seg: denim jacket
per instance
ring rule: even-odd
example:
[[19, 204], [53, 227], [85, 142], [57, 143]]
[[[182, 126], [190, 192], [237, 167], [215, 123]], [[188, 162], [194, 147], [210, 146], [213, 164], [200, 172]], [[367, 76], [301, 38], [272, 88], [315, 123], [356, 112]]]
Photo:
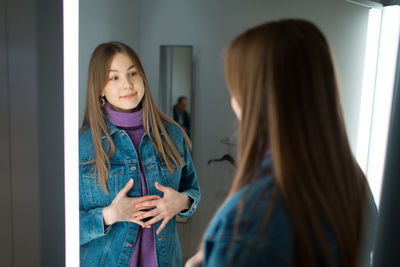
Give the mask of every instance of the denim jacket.
[[[118, 222], [106, 228], [102, 216], [103, 208], [109, 205], [118, 193], [132, 177], [135, 183], [128, 193], [129, 197], [141, 197], [140, 168], [137, 153], [127, 133], [119, 129], [106, 118], [107, 127], [116, 147], [116, 152], [110, 160], [110, 170], [107, 185], [109, 195], [105, 194], [97, 178], [94, 177], [93, 164], [81, 164], [93, 158], [95, 154], [90, 128], [82, 129], [79, 138], [79, 154], [80, 166], [79, 170], [80, 222], [80, 260], [81, 266], [105, 266], [109, 267], [118, 266], [129, 266], [131, 256], [135, 243], [139, 225], [129, 222]], [[188, 218], [193, 214], [200, 202], [200, 190], [195, 169], [187, 146], [184, 140], [183, 135], [179, 128], [171, 124], [165, 124], [166, 130], [175, 145], [184, 163], [183, 167], [176, 170], [171, 174], [164, 163], [157, 157], [153, 145], [145, 132], [140, 144], [140, 155], [147, 181], [148, 194], [162, 196], [162, 192], [156, 189], [154, 184], [157, 180], [161, 185], [167, 186], [186, 194], [193, 200], [189, 209], [178, 215], [184, 218]], [[155, 232], [163, 221], [158, 222], [153, 225], [154, 239], [158, 266], [182, 266], [181, 251], [174, 217], [168, 223], [158, 236]], [[103, 134], [103, 147], [107, 149], [107, 140]]]
[[[294, 248], [294, 230], [287, 209], [282, 201], [278, 198], [271, 199], [273, 180], [273, 175], [267, 175], [245, 187], [244, 187], [227, 200], [219, 210], [209, 226], [204, 237], [204, 253], [203, 266], [213, 266], [217, 267], [224, 266], [246, 267], [253, 266], [296, 266], [295, 261]], [[339, 253], [333, 233], [328, 229], [326, 229], [326, 234], [329, 247], [336, 265], [338, 266]], [[365, 252], [360, 254], [362, 266], [369, 266], [370, 258], [370, 252], [372, 251], [373, 239], [365, 240], [369, 245], [363, 244]], [[270, 201], [274, 201], [268, 223], [268, 227], [264, 232], [260, 233], [260, 228], [262, 221], [262, 215], [264, 214], [266, 206]], [[368, 206], [370, 218], [369, 222], [376, 222], [377, 214], [375, 203], [368, 202]], [[236, 215], [241, 202], [244, 198], [245, 202], [242, 215], [240, 218], [237, 230], [235, 230], [235, 225]], [[271, 170], [271, 158], [265, 158], [261, 165], [261, 170]], [[366, 230], [372, 232], [376, 231], [376, 224], [370, 224]], [[316, 254], [317, 266], [324, 266], [317, 252]], [[233, 233], [237, 231], [235, 235]]]

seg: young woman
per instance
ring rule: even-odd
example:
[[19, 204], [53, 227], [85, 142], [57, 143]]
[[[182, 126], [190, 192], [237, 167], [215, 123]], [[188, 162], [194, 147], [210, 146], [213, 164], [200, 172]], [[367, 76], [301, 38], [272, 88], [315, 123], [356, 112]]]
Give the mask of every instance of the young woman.
[[136, 53], [127, 45], [117, 42], [110, 42], [98, 46], [93, 53], [89, 65], [85, 114], [80, 136], [80, 246], [81, 266], [181, 266], [181, 252], [176, 228], [175, 215], [190, 217], [196, 209], [200, 200], [200, 191], [195, 170], [189, 151], [191, 143], [186, 134], [178, 124], [168, 117], [157, 107], [152, 98], [144, 70]]
[[352, 154], [347, 137], [341, 108], [334, 68], [328, 43], [320, 31], [311, 23], [301, 20], [284, 20], [266, 24], [250, 29], [232, 41], [227, 51], [225, 61], [225, 72], [233, 109], [239, 121], [238, 169], [228, 198], [214, 218], [205, 234], [202, 251], [188, 262], [187, 267], [201, 263], [205, 266], [364, 266], [369, 265], [369, 256], [372, 249], [373, 239], [363, 235], [366, 231], [375, 232], [376, 208], [366, 179]]

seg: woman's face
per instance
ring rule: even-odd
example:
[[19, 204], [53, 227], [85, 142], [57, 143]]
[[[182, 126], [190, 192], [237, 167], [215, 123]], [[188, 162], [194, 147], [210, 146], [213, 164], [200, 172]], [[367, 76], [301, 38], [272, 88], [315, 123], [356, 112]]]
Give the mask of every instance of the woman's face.
[[107, 84], [100, 95], [105, 97], [107, 100], [116, 110], [127, 111], [137, 107], [144, 95], [144, 84], [142, 79], [137, 70], [128, 56], [121, 53], [117, 53], [112, 60]]
[[235, 114], [238, 119], [238, 120], [242, 120], [241, 119], [242, 112], [240, 107], [236, 99], [232, 96], [231, 99], [231, 106]]

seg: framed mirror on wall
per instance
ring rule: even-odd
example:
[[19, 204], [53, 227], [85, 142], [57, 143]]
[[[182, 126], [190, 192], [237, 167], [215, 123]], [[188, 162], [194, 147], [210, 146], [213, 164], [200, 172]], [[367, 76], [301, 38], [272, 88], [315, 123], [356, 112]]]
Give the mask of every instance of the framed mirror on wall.
[[[187, 45], [160, 45], [160, 69], [159, 84], [161, 100], [161, 107], [166, 114], [177, 122], [185, 131], [190, 139], [192, 136], [192, 120], [194, 96], [193, 91], [193, 46]], [[178, 215], [175, 221], [182, 223], [187, 223], [188, 219], [186, 218], [182, 218]]]
[[191, 139], [192, 120], [194, 97], [193, 90], [193, 46], [185, 45], [160, 45], [160, 85], [161, 106], [164, 112], [178, 123], [186, 132]]

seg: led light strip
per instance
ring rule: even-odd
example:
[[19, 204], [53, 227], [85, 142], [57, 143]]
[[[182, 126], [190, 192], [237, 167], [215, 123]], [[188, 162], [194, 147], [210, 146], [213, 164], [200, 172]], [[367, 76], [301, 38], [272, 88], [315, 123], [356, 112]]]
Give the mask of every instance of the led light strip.
[[387, 143], [392, 103], [396, 67], [398, 50], [400, 31], [400, 6], [388, 6], [383, 9], [378, 58], [375, 86], [375, 90], [373, 110], [371, 126], [371, 133], [369, 151], [368, 155], [367, 176], [376, 202], [379, 204], [385, 161]]
[[79, 266], [79, 248], [80, 244], [79, 239], [79, 164], [78, 156], [79, 150], [78, 128], [79, 94], [79, 74], [78, 70], [79, 48], [79, 0], [63, 0], [63, 19], [64, 49], [63, 53], [64, 63], [64, 154], [65, 182], [64, 181], [65, 190], [65, 267], [74, 267]]
[[373, 111], [373, 102], [375, 85], [377, 62], [379, 43], [379, 39], [381, 24], [381, 17], [382, 13], [381, 9], [371, 8], [369, 12], [368, 28], [367, 35], [365, 55], [363, 80], [359, 120], [356, 157], [363, 171], [366, 173], [368, 162], [368, 156], [370, 137], [371, 122]]
[[391, 109], [399, 40], [400, 32], [400, 6], [386, 6], [382, 11], [378, 8], [370, 8], [365, 59], [364, 72], [359, 124], [357, 144], [357, 159], [361, 167], [367, 175], [376, 203], [379, 205], [384, 168]]

